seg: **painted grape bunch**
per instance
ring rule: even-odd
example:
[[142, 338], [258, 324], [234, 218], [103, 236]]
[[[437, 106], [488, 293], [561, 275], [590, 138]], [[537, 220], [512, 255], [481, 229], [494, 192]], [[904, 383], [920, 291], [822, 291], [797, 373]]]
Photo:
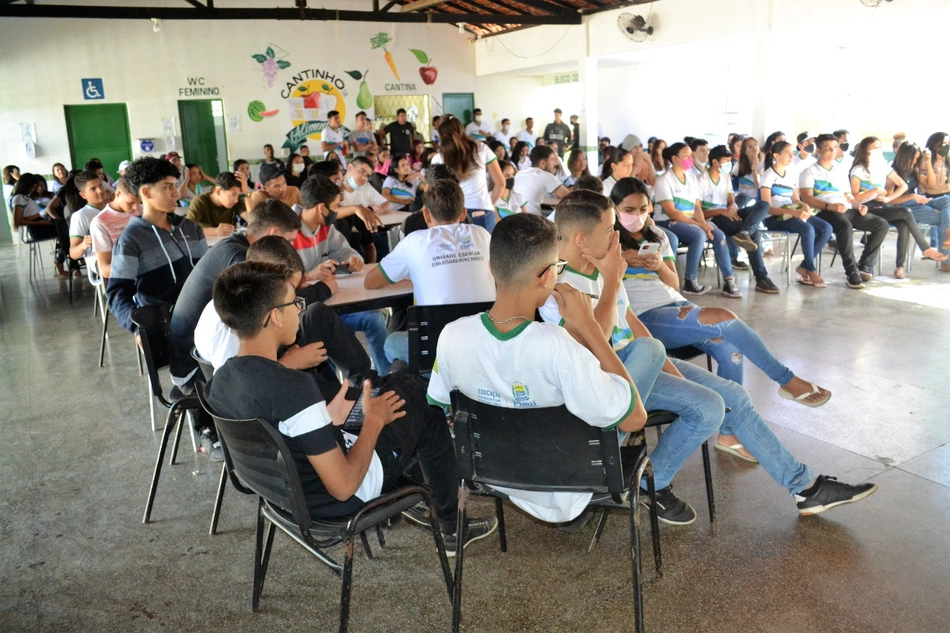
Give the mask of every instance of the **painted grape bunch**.
[[266, 49], [265, 54], [255, 54], [251, 57], [260, 64], [263, 76], [264, 85], [268, 88], [273, 87], [277, 77], [278, 71], [285, 69], [291, 66], [290, 62], [282, 59], [276, 59], [273, 44]]

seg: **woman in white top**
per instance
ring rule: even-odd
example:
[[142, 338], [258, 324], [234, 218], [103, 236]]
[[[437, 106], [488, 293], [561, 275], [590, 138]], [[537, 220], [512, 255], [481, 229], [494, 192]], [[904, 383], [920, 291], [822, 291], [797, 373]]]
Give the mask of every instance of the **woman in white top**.
[[57, 194], [61, 188], [65, 185], [68, 178], [68, 171], [62, 163], [53, 163], [52, 172], [54, 177], [53, 181], [49, 184], [49, 189], [52, 194]]
[[799, 194], [798, 175], [792, 167], [795, 154], [790, 142], [780, 141], [773, 144], [765, 158], [764, 169], [760, 181], [760, 196], [762, 201], [770, 205], [769, 216], [764, 223], [769, 230], [799, 234], [803, 257], [802, 264], [795, 269], [799, 276], [798, 283], [822, 288], [827, 287], [815, 266], [815, 257], [827, 243], [833, 233], [831, 225], [814, 214], [814, 210], [802, 201]]
[[414, 203], [419, 189], [425, 191], [426, 187], [422, 173], [413, 169], [407, 156], [403, 155], [397, 155], [392, 158], [388, 175], [383, 184], [381, 195], [391, 203], [392, 210], [403, 210]]
[[56, 276], [68, 276], [68, 272], [64, 268], [65, 254], [69, 244], [68, 231], [65, 221], [54, 217], [43, 217], [34, 197], [40, 190], [41, 185], [44, 181], [41, 177], [29, 173], [21, 174], [13, 188], [10, 202], [13, 215], [13, 221], [14, 229], [25, 227], [33, 241], [56, 239], [58, 243], [54, 259], [54, 263], [56, 270]]
[[892, 205], [891, 201], [904, 195], [907, 190], [907, 183], [893, 170], [884, 157], [880, 141], [875, 137], [865, 137], [857, 146], [850, 172], [851, 192], [855, 199], [867, 206], [868, 212], [883, 218], [898, 229], [896, 266], [894, 276], [899, 279], [907, 277], [904, 267], [908, 253], [908, 242], [912, 236], [922, 252], [923, 257], [941, 262], [947, 260], [948, 256], [931, 247], [929, 240], [923, 236], [911, 211], [905, 207]]
[[567, 163], [567, 167], [569, 174], [567, 178], [563, 181], [563, 185], [568, 188], [573, 188], [574, 184], [578, 178], [590, 175], [586, 153], [582, 150], [576, 149], [570, 153]]
[[603, 183], [603, 195], [609, 196], [613, 187], [619, 179], [631, 176], [633, 170], [634, 164], [632, 155], [626, 150], [616, 147], [609, 147], [605, 152], [605, 158], [601, 168], [601, 179]]
[[757, 168], [759, 161], [759, 147], [756, 139], [750, 137], [743, 140], [738, 161], [738, 167], [735, 171], [735, 188], [737, 195], [737, 204], [741, 208], [751, 200], [758, 200], [759, 194], [759, 175]]
[[511, 160], [515, 165], [518, 170], [520, 170], [531, 167], [530, 156], [529, 158], [531, 147], [529, 144], [523, 141], [518, 141], [515, 145], [511, 153]]
[[[465, 195], [465, 204], [470, 221], [490, 231], [495, 227], [495, 204], [506, 185], [495, 154], [483, 142], [474, 141], [467, 136], [459, 120], [455, 116], [447, 115], [442, 117], [438, 127], [440, 142], [439, 155], [433, 159], [433, 163], [441, 163], [453, 169], [458, 176], [462, 190]], [[488, 188], [488, 176], [491, 180], [492, 190]]]

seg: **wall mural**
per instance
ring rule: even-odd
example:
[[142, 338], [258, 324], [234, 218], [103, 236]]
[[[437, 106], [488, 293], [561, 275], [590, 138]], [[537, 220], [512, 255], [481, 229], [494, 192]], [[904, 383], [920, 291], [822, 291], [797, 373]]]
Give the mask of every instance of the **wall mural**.
[[370, 39], [370, 45], [373, 50], [380, 48], [384, 49], [384, 57], [397, 81], [400, 81], [400, 77], [391, 52], [385, 47], [392, 42], [391, 36], [384, 32], [379, 32]]
[[251, 56], [260, 66], [262, 73], [262, 83], [268, 88], [272, 88], [275, 82], [279, 70], [287, 69], [291, 66], [290, 62], [282, 58], [287, 57], [287, 52], [274, 44], [270, 44], [263, 54], [254, 54]]
[[438, 75], [438, 69], [431, 65], [432, 61], [426, 53], [418, 49], [408, 49], [415, 56], [419, 63], [425, 65], [419, 68], [419, 74], [425, 84], [430, 85], [434, 84]]
[[271, 118], [279, 113], [279, 109], [268, 110], [263, 102], [258, 100], [248, 103], [247, 111], [249, 118], [254, 122], [260, 122], [264, 120], [264, 118]]

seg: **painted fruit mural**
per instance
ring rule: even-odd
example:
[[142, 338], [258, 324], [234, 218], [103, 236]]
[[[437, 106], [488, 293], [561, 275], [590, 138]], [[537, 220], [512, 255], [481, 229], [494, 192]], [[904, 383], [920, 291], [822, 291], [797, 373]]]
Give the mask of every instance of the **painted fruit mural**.
[[419, 68], [419, 74], [425, 84], [430, 85], [434, 84], [437, 78], [438, 74], [437, 68], [431, 65], [432, 60], [429, 57], [424, 51], [417, 49], [409, 49], [409, 50], [423, 66]]
[[387, 50], [387, 45], [392, 43], [392, 38], [386, 32], [379, 32], [370, 39], [371, 48], [374, 50], [381, 48], [384, 50], [384, 57], [392, 72], [396, 79], [401, 80], [391, 52]]
[[374, 107], [374, 101], [372, 93], [368, 83], [366, 80], [369, 71], [367, 70], [362, 72], [358, 71], [344, 71], [355, 80], [361, 80], [356, 100], [356, 103], [359, 108], [365, 110]]

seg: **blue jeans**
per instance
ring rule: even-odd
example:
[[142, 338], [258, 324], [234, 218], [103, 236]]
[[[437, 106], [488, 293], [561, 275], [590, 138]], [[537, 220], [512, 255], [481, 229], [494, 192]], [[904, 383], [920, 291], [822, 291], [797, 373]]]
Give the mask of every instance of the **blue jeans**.
[[408, 363], [409, 361], [409, 355], [408, 332], [402, 331], [398, 331], [388, 335], [384, 344], [384, 349], [387, 360], [391, 363], [398, 359]]
[[[796, 375], [793, 371], [778, 361], [756, 332], [739, 318], [707, 325], [699, 322], [699, 314], [701, 307], [688, 301], [679, 301], [672, 304], [649, 310], [637, 316], [646, 328], [669, 349], [694, 345], [716, 359], [718, 377], [742, 384], [743, 372], [743, 361], [746, 357], [767, 376], [780, 385], [786, 385]], [[690, 310], [680, 319], [680, 313], [684, 309]]]
[[817, 216], [813, 216], [806, 221], [795, 217], [784, 220], [779, 216], [769, 216], [765, 221], [766, 226], [769, 230], [799, 234], [803, 257], [802, 268], [810, 272], [816, 271], [815, 258], [829, 241], [833, 233], [831, 225]]
[[384, 349], [385, 341], [387, 337], [386, 317], [381, 311], [368, 311], [341, 315], [340, 319], [352, 330], [363, 332], [369, 349], [369, 355], [378, 374], [382, 376], [389, 374], [391, 364], [387, 359]]
[[[723, 216], [712, 217], [712, 222], [727, 236], [732, 236], [743, 231], [748, 232], [750, 236], [759, 247], [754, 251], [748, 253], [750, 265], [756, 280], [768, 278], [768, 272], [764, 262], [761, 245], [761, 235], [759, 228], [762, 221], [768, 216], [770, 205], [765, 202], [758, 202], [751, 206], [747, 206], [739, 209], [740, 222]], [[730, 259], [738, 259], [738, 248], [731, 239], [727, 241]]]
[[[741, 385], [718, 377], [688, 362], [672, 360], [680, 372], [693, 384], [700, 385], [718, 394], [731, 411], [726, 414], [719, 433], [736, 437], [749, 453], [756, 458], [768, 474], [791, 494], [797, 494], [811, 486], [815, 478], [811, 470], [792, 455], [764, 422], [753, 405], [748, 393]], [[656, 472], [656, 450], [651, 458]], [[663, 434], [663, 440], [668, 436], [668, 431]], [[675, 423], [669, 426], [671, 431]]]
[[941, 253], [950, 255], [950, 250], [943, 248], [943, 242], [948, 239], [947, 231], [950, 230], [950, 195], [944, 195], [929, 200], [927, 204], [923, 205], [910, 201], [903, 203], [903, 206], [908, 207], [911, 211], [918, 224], [926, 224], [938, 229], [936, 244], [931, 238], [931, 246], [937, 247]]
[[664, 232], [670, 243], [671, 249], [675, 255], [678, 251], [679, 245], [679, 238], [672, 231], [667, 228], [660, 226], [659, 228]]
[[654, 338], [644, 337], [635, 339], [616, 353], [625, 366], [640, 396], [642, 402], [646, 402], [663, 367], [666, 357], [666, 349], [660, 341]]
[[496, 219], [494, 210], [467, 209], [467, 214], [470, 221], [474, 224], [480, 226], [491, 233], [496, 223]]
[[[696, 281], [698, 277], [698, 269], [707, 238], [705, 231], [696, 225], [680, 222], [665, 220], [656, 223], [663, 228], [668, 229], [677, 236], [680, 242], [688, 247], [685, 275], [686, 279]], [[734, 276], [725, 236], [722, 231], [713, 225], [713, 234], [712, 243], [716, 261], [724, 277], [729, 278]]]

